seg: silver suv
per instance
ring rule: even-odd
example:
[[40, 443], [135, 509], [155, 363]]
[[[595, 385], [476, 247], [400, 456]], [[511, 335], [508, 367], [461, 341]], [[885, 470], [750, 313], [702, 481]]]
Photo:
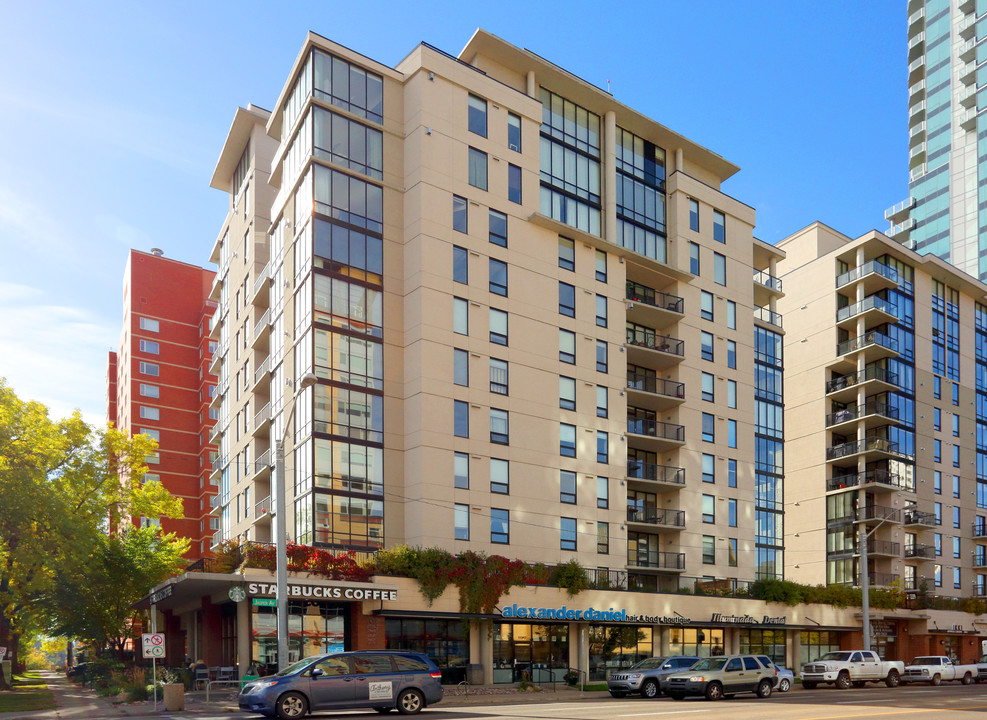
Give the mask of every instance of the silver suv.
[[640, 693], [643, 697], [654, 698], [661, 694], [661, 679], [672, 673], [689, 668], [701, 659], [695, 656], [677, 656], [675, 657], [663, 657], [647, 658], [637, 663], [630, 668], [611, 674], [607, 680], [609, 693], [616, 698], [621, 698], [631, 693]]
[[688, 671], [675, 673], [667, 676], [662, 682], [662, 690], [675, 700], [680, 700], [689, 695], [703, 695], [709, 700], [718, 700], [725, 697], [730, 699], [735, 693], [752, 692], [762, 698], [770, 697], [776, 678], [776, 669], [769, 659], [764, 656], [764, 661], [753, 655], [731, 655], [705, 658], [691, 667]]

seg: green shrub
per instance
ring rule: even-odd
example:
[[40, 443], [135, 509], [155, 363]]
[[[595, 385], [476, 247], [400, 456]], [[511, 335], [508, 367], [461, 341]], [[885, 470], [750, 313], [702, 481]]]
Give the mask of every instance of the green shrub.
[[572, 597], [587, 589], [591, 585], [587, 572], [574, 558], [553, 568], [550, 575], [550, 581], [553, 585], [566, 590], [568, 596]]

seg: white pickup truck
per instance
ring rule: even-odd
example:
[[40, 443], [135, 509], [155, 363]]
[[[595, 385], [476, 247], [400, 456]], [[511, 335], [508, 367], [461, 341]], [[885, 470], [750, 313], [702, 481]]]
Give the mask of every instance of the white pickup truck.
[[907, 665], [901, 678], [901, 682], [922, 682], [938, 686], [941, 682], [952, 681], [959, 681], [965, 685], [971, 684], [978, 676], [978, 665], [958, 665], [953, 663], [948, 656], [920, 656], [915, 658]]
[[904, 670], [904, 664], [900, 661], [882, 661], [874, 651], [852, 650], [850, 651], [835, 651], [827, 653], [820, 658], [804, 666], [800, 674], [803, 688], [807, 690], [814, 689], [819, 683], [834, 684], [841, 689], [864, 686], [868, 682], [884, 682], [889, 688], [898, 686]]

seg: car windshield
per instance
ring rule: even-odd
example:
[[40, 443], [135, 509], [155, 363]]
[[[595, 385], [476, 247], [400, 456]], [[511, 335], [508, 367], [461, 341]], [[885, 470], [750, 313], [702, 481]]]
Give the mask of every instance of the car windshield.
[[276, 673], [276, 676], [283, 676], [295, 674], [301, 671], [323, 656], [310, 656], [312, 657], [305, 658], [294, 663]]
[[826, 661], [849, 661], [851, 654], [850, 652], [829, 652], [822, 656], [819, 660]]
[[910, 664], [913, 665], [928, 665], [939, 664], [939, 658], [936, 658], [924, 656], [922, 657], [917, 657], [912, 660]]
[[714, 658], [708, 658], [701, 660], [692, 666], [691, 670], [708, 670], [713, 671], [722, 669], [728, 658], [722, 657], [716, 657]]
[[658, 657], [660, 658], [647, 658], [637, 663], [630, 668], [630, 670], [642, 670], [659, 668], [667, 659]]

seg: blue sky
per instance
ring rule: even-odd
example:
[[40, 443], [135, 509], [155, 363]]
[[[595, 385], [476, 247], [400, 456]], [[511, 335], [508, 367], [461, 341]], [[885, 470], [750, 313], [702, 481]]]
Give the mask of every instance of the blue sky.
[[127, 249], [159, 247], [171, 258], [204, 265], [224, 217], [228, 199], [207, 185], [237, 105], [272, 107], [308, 29], [392, 66], [422, 40], [456, 55], [478, 26], [533, 51], [589, 81], [612, 90], [615, 98], [731, 160], [742, 168], [723, 190], [758, 209], [757, 236], [772, 243], [818, 219], [851, 236], [886, 227], [882, 211], [907, 195], [906, 10], [903, 0], [854, 3], [669, 1], [625, 2], [606, 10], [597, 2], [424, 3], [320, 2], [17, 3], [5, 1], [0, 32], [0, 372], [22, 397], [44, 401], [59, 416], [79, 407], [90, 422], [103, 422], [105, 357], [120, 341], [122, 279]]

